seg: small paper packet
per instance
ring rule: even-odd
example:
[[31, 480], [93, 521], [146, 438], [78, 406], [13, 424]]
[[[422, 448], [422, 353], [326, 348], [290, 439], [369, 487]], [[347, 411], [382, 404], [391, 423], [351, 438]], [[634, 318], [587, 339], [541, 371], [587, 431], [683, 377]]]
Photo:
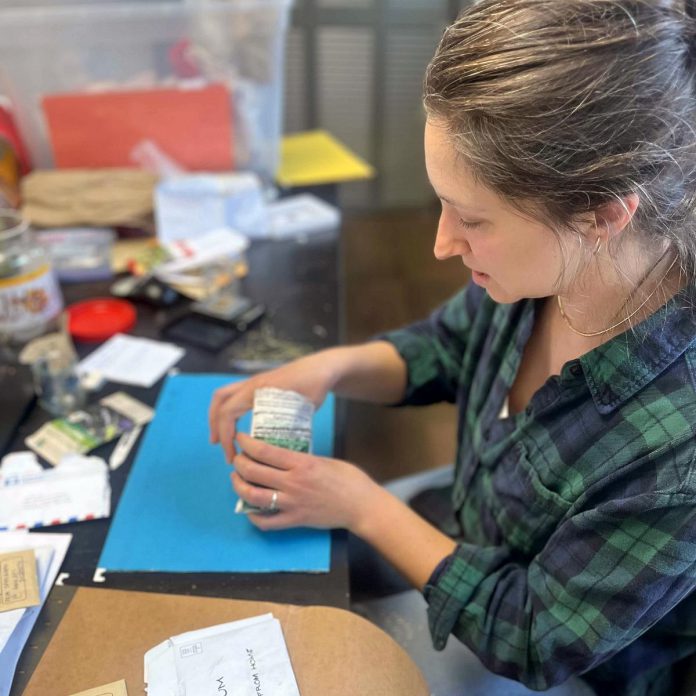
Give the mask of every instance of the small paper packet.
[[115, 682], [98, 687], [79, 692], [72, 695], [73, 696], [128, 696], [125, 679]]
[[40, 599], [36, 559], [34, 551], [30, 549], [16, 551], [0, 554], [0, 612], [16, 609], [22, 609], [40, 604]]
[[101, 399], [98, 403], [92, 404], [65, 417], [52, 420], [46, 423], [25, 439], [25, 444], [40, 456], [54, 466], [58, 465], [64, 456], [70, 454], [84, 454], [132, 429], [149, 421], [154, 413], [152, 409], [124, 392], [117, 392]]

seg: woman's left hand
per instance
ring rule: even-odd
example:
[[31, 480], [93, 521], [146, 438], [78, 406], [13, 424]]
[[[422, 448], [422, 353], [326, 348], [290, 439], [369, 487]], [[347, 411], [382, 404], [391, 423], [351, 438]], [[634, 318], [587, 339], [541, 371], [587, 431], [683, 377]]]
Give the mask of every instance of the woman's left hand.
[[357, 528], [364, 516], [370, 514], [370, 501], [382, 488], [359, 468], [345, 461], [292, 451], [271, 445], [239, 433], [236, 438], [240, 451], [233, 459], [232, 485], [237, 494], [248, 503], [270, 510], [275, 492], [275, 514], [249, 514], [249, 519], [262, 530], [280, 529], [299, 526], [319, 528]]

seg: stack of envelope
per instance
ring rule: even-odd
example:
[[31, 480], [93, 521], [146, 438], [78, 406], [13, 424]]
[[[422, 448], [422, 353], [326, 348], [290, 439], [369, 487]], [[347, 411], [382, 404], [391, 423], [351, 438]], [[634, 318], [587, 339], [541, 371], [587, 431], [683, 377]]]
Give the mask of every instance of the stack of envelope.
[[280, 623], [271, 613], [185, 633], [171, 638], [148, 651], [144, 659], [144, 673], [148, 696], [198, 696], [202, 694], [234, 694], [238, 696], [258, 696], [263, 693], [278, 696], [300, 696]]
[[14, 553], [31, 549], [35, 553], [39, 595], [39, 603], [27, 608], [2, 611], [4, 601], [7, 597], [5, 592], [0, 593], [0, 696], [7, 696], [10, 690], [17, 662], [43, 604], [55, 580], [72, 538], [71, 534], [29, 534], [24, 531], [0, 532], [0, 555], [11, 561]]

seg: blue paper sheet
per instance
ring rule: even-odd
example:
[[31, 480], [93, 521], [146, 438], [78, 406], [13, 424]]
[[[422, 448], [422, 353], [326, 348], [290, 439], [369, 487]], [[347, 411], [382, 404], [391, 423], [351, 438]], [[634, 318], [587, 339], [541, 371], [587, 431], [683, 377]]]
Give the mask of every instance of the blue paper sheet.
[[[229, 375], [188, 374], [168, 377], [157, 402], [155, 418], [148, 426], [112, 523], [99, 563], [100, 567], [115, 571], [209, 572], [262, 572], [285, 571], [328, 572], [330, 562], [330, 533], [324, 530], [297, 529], [262, 533], [245, 516], [233, 513], [237, 497], [230, 484], [231, 467], [226, 462], [221, 448], [210, 444], [207, 414], [213, 390], [243, 377]], [[313, 452], [320, 455], [331, 455], [333, 442], [334, 402], [331, 394], [313, 419]], [[240, 431], [249, 432], [250, 417], [248, 413], [239, 423]]]

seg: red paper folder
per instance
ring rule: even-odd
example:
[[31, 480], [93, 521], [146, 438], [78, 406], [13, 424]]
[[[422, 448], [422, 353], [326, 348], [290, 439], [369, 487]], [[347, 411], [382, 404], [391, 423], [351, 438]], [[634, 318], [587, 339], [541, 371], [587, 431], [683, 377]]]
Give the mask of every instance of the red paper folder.
[[91, 168], [135, 166], [130, 154], [135, 146], [143, 140], [150, 139], [167, 155], [187, 170], [227, 171], [233, 168], [232, 105], [229, 90], [224, 85], [214, 84], [199, 88], [169, 88], [91, 93], [48, 94], [42, 101], [56, 166], [60, 168]]

